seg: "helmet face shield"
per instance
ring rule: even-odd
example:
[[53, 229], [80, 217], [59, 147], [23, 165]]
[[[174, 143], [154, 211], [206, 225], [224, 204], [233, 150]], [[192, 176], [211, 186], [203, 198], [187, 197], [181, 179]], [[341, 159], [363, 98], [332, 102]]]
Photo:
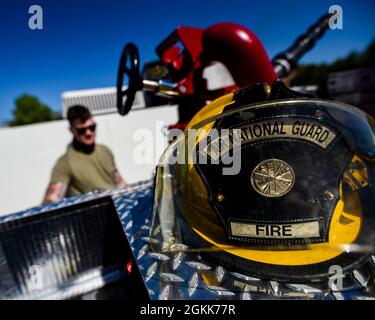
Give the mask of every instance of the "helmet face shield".
[[205, 257], [236, 271], [278, 281], [319, 281], [329, 275], [331, 266], [340, 266], [345, 273], [371, 262], [375, 241], [375, 222], [372, 210], [375, 204], [375, 138], [373, 120], [356, 108], [338, 103], [320, 100], [295, 99], [240, 106], [228, 104], [215, 115], [202, 119], [189, 127], [165, 152], [157, 168], [156, 185], [151, 233], [151, 241], [154, 251], [195, 250], [201, 252]]

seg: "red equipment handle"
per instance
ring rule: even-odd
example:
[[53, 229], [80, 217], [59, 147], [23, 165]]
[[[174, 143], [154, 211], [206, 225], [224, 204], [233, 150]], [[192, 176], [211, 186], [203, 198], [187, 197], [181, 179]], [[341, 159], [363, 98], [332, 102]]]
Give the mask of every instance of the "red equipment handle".
[[229, 70], [237, 86], [242, 87], [258, 83], [268, 83], [270, 86], [277, 78], [273, 65], [260, 41], [254, 33], [238, 24], [230, 23], [221, 23], [212, 26], [204, 30], [202, 38], [204, 64], [215, 61], [223, 63]]

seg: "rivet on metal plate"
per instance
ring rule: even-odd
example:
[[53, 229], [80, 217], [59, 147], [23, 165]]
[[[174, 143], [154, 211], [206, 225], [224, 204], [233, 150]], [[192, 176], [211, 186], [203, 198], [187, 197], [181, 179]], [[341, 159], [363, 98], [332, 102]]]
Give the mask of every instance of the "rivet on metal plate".
[[220, 282], [222, 281], [225, 274], [225, 271], [223, 267], [219, 266], [218, 266], [215, 271], [215, 274], [218, 281]]
[[243, 290], [243, 291], [240, 296], [241, 300], [252, 300], [252, 296], [251, 296], [249, 287], [250, 286], [246, 285]]
[[196, 290], [196, 289], [198, 285], [198, 274], [199, 273], [195, 272], [189, 282], [189, 287], [188, 291], [190, 298], [193, 295]]
[[260, 279], [258, 278], [252, 277], [245, 275], [235, 272], [231, 272], [230, 274], [235, 277], [245, 281], [260, 281]]
[[331, 201], [335, 199], [335, 195], [330, 191], [328, 191], [328, 190], [324, 192], [324, 200], [329, 201]]
[[138, 255], [137, 256], [137, 260], [141, 259], [144, 255], [146, 252], [148, 248], [148, 244], [145, 244], [139, 251]]
[[170, 285], [167, 285], [161, 292], [159, 296], [159, 300], [168, 300], [169, 297]]
[[174, 274], [170, 273], [160, 273], [161, 278], [167, 281], [172, 282], [180, 283], [181, 282], [185, 282], [183, 281], [185, 280], [180, 277]]
[[179, 266], [181, 263], [183, 257], [183, 253], [181, 252], [179, 253], [175, 256], [173, 260], [173, 264], [172, 266], [173, 270], [176, 270]]
[[365, 278], [363, 274], [358, 271], [360, 270], [354, 270], [353, 273], [354, 278], [355, 278], [362, 287], [366, 288], [368, 283], [368, 282]]
[[211, 267], [203, 263], [194, 261], [186, 261], [186, 264], [191, 267], [197, 270], [211, 270]]
[[307, 285], [301, 284], [287, 284], [286, 286], [294, 290], [309, 294], [310, 293], [321, 293], [322, 291], [318, 289]]
[[158, 260], [165, 261], [169, 260], [170, 258], [166, 255], [163, 254], [150, 252], [149, 255], [150, 256]]
[[156, 262], [154, 262], [149, 268], [147, 271], [146, 276], [146, 282], [147, 282], [152, 278], [156, 271], [158, 263]]
[[217, 295], [222, 296], [232, 296], [236, 294], [231, 291], [227, 290], [226, 288], [214, 286], [206, 286], [209, 290], [214, 291]]
[[279, 283], [275, 281], [271, 281], [269, 282], [272, 289], [275, 294], [278, 294], [279, 284]]

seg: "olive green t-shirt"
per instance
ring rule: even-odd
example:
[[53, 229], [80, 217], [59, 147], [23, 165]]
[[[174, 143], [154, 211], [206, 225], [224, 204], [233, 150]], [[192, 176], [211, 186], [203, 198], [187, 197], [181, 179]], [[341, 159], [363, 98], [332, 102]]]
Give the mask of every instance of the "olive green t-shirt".
[[53, 169], [51, 177], [51, 183], [61, 182], [67, 185], [67, 196], [71, 196], [89, 192], [98, 189], [111, 189], [115, 188], [113, 173], [115, 169], [115, 163], [113, 155], [109, 148], [103, 145], [96, 144], [95, 149], [92, 153], [88, 154], [76, 150], [72, 147], [69, 147], [66, 153], [59, 158]]

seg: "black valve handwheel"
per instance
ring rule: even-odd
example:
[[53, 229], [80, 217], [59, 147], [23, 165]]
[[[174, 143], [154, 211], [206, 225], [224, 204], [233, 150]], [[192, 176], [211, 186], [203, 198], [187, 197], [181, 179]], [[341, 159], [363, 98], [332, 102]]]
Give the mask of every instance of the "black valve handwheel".
[[[122, 115], [126, 115], [130, 110], [133, 104], [135, 97], [136, 92], [142, 88], [142, 83], [139, 70], [139, 52], [137, 46], [132, 43], [127, 43], [123, 49], [119, 65], [117, 79], [117, 106], [118, 112]], [[123, 91], [124, 82], [124, 78], [125, 74], [128, 78], [128, 84], [127, 88]], [[130, 64], [130, 68], [126, 66], [129, 58]], [[125, 102], [123, 101], [125, 96], [126, 98]]]

